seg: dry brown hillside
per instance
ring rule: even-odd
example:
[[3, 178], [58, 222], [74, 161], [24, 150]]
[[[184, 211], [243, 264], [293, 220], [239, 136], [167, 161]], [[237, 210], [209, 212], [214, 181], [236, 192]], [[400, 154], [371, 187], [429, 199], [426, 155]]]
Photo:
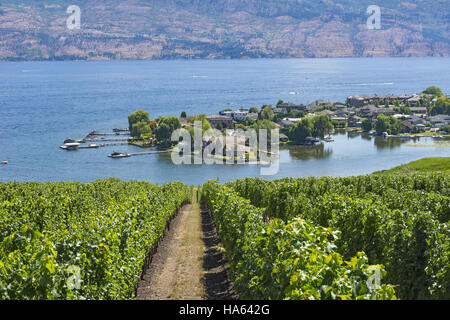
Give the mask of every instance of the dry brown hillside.
[[[244, 58], [267, 57], [338, 57], [361, 56], [448, 56], [450, 51], [449, 30], [449, 17], [450, 1], [436, 0], [417, 1], [295, 0], [88, 0], [46, 0], [40, 1], [0, 0], [0, 60], [95, 59], [160, 59], [183, 58]], [[381, 30], [368, 30], [366, 24], [369, 15], [365, 11], [371, 3], [381, 6]], [[78, 5], [81, 10], [81, 30], [69, 30], [66, 25], [67, 17], [66, 8], [72, 4]]]

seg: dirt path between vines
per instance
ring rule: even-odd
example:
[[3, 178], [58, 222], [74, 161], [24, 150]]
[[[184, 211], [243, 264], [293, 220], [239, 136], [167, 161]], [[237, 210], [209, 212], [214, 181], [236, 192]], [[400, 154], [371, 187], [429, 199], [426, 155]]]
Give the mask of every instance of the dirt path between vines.
[[194, 194], [193, 203], [183, 207], [177, 217], [172, 220], [169, 230], [160, 244], [156, 253], [153, 257], [152, 261], [143, 278], [138, 284], [136, 300], [204, 300], [208, 299], [215, 300], [225, 299], [229, 300], [238, 298], [232, 289], [232, 285], [227, 276], [228, 265], [225, 260], [224, 254], [216, 249], [220, 244], [212, 218], [208, 211], [201, 210]]

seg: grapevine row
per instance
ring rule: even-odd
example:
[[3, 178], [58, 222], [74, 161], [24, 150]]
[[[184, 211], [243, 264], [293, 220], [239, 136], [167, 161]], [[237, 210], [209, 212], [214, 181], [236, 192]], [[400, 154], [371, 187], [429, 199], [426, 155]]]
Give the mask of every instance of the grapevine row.
[[361, 251], [366, 252], [370, 263], [385, 265], [387, 273], [386, 280], [390, 283], [397, 285], [396, 290], [399, 297], [405, 299], [450, 299], [450, 219], [449, 176], [444, 174], [417, 175], [396, 176], [373, 176], [338, 178], [318, 178], [284, 179], [273, 181], [251, 178], [239, 180], [228, 184], [241, 196], [250, 200], [253, 205], [263, 208], [264, 215], [273, 218], [280, 218], [286, 221], [300, 217], [314, 224], [340, 231], [340, 236], [336, 243], [338, 252], [348, 258]]
[[328, 228], [316, 226], [303, 219], [297, 218], [287, 222], [275, 218], [266, 224], [263, 220], [264, 210], [253, 206], [248, 200], [242, 198], [231, 188], [210, 181], [203, 186], [202, 202], [211, 210], [230, 265], [235, 288], [243, 299], [391, 299], [395, 299], [393, 286], [374, 282], [371, 286], [370, 278], [378, 273], [381, 278], [385, 273], [383, 265], [369, 265], [366, 255], [360, 252], [346, 261], [343, 256], [336, 251], [335, 241], [339, 238], [337, 233]]
[[108, 179], [87, 184], [67, 182], [43, 183], [8, 183], [0, 184], [0, 299], [127, 299], [132, 297], [148, 254], [153, 251], [173, 214], [183, 204], [192, 200], [192, 189], [182, 183], [174, 182], [160, 187], [146, 182], [125, 182], [115, 179]]

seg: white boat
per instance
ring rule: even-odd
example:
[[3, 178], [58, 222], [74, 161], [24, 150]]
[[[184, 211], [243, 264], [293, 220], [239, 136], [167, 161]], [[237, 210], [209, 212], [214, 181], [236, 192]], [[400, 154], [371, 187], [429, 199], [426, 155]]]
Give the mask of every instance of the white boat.
[[62, 146], [60, 146], [60, 148], [65, 150], [70, 151], [77, 150], [80, 144], [81, 143], [67, 143]]
[[108, 155], [108, 157], [113, 158], [121, 158], [130, 157], [131, 155], [127, 153], [113, 152], [112, 154]]
[[1, 163], [5, 165], [9, 163], [8, 162], [7, 160], [3, 160]]

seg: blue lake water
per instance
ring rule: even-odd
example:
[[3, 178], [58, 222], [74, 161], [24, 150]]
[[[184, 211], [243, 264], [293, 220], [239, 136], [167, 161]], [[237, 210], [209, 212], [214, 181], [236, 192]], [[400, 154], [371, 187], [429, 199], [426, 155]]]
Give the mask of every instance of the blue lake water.
[[[0, 62], [0, 160], [8, 159], [9, 165], [0, 165], [0, 181], [58, 181], [62, 180], [91, 181], [112, 176], [127, 180], [147, 180], [157, 184], [179, 179], [190, 184], [199, 184], [209, 179], [228, 181], [243, 177], [260, 175], [260, 166], [191, 165], [177, 166], [172, 164], [170, 155], [149, 155], [117, 160], [108, 158], [107, 154], [113, 151], [138, 152], [142, 149], [130, 146], [121, 146], [66, 152], [58, 148], [66, 137], [81, 138], [94, 129], [104, 131], [117, 127], [126, 127], [128, 114], [138, 109], [148, 110], [152, 118], [159, 116], [179, 115], [184, 110], [190, 115], [202, 113], [212, 114], [226, 108], [250, 107], [276, 103], [279, 99], [304, 104], [320, 99], [343, 102], [348, 95], [371, 94], [399, 94], [419, 92], [431, 85], [440, 86], [446, 94], [450, 92], [450, 57], [426, 58], [376, 58], [257, 60], [202, 60], [79, 62]], [[365, 174], [402, 164], [428, 156], [450, 156], [448, 144], [438, 143], [429, 138], [405, 143], [381, 140], [359, 135], [340, 134], [335, 136], [335, 141], [315, 148], [292, 148], [280, 151], [280, 168], [278, 174], [266, 178], [278, 178], [288, 176], [341, 176]]]

